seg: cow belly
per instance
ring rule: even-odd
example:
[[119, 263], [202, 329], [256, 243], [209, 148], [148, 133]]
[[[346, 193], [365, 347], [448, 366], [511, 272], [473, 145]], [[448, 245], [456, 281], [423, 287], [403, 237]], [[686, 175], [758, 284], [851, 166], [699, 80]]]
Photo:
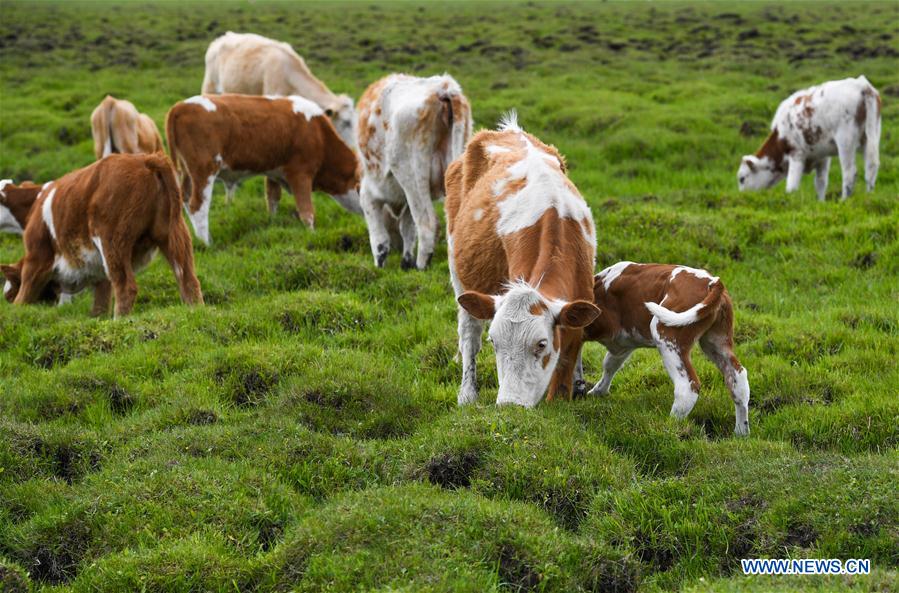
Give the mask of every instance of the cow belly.
[[653, 341], [642, 335], [639, 331], [633, 329], [631, 330], [622, 330], [616, 336], [610, 340], [606, 340], [604, 345], [611, 351], [632, 350], [638, 348], [645, 348], [654, 347]]
[[80, 261], [75, 262], [71, 261], [63, 255], [57, 255], [54, 261], [53, 269], [56, 281], [60, 284], [62, 292], [76, 294], [86, 287], [106, 278], [103, 259], [100, 253], [97, 249], [86, 248], [81, 251]]

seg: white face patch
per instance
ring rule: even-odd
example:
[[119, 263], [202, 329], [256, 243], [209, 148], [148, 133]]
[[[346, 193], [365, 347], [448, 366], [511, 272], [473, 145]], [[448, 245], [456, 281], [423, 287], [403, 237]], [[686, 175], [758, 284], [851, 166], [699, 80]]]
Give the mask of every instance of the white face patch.
[[52, 203], [56, 192], [56, 188], [52, 188], [42, 204], [42, 217], [54, 241], [57, 237], [52, 212]]
[[182, 102], [188, 104], [196, 104], [201, 106], [209, 112], [215, 112], [217, 108], [214, 102], [208, 98], [202, 95], [198, 95], [187, 99]]
[[4, 205], [0, 204], [0, 231], [18, 234], [23, 234], [23, 230], [17, 219], [13, 215], [11, 211]]
[[324, 110], [319, 105], [308, 99], [297, 95], [292, 95], [286, 98], [292, 103], [293, 112], [299, 114], [303, 114], [308, 121], [315, 117], [324, 115]]
[[207, 245], [210, 245], [209, 220], [209, 212], [211, 204], [213, 187], [216, 176], [213, 174], [208, 178], [207, 183], [203, 191], [203, 200], [196, 212], [190, 212], [188, 203], [184, 205], [193, 226], [197, 237]]
[[565, 176], [559, 168], [560, 164], [556, 157], [539, 149], [522, 134], [520, 137], [525, 146], [525, 156], [519, 161], [508, 168], [508, 176], [495, 184], [494, 191], [496, 199], [502, 196], [508, 183], [525, 179], [525, 186], [519, 191], [498, 202], [499, 216], [497, 224], [497, 233], [502, 236], [514, 233], [533, 226], [549, 208], [555, 209], [559, 217], [580, 221], [588, 220], [587, 225], [579, 225], [585, 240], [595, 248], [596, 241], [591, 212], [585, 201], [571, 189]]
[[5, 190], [6, 186], [12, 184], [12, 180], [10, 179], [2, 179], [4, 180], [0, 180], [0, 196], [5, 197], [6, 197]]
[[596, 277], [602, 281], [605, 290], [608, 291], [611, 285], [629, 266], [634, 265], [634, 262], [628, 261], [621, 261], [601, 271]]
[[[775, 171], [772, 161], [767, 157], [760, 158], [753, 156], [746, 156], [741, 163], [737, 173], [738, 187], [740, 191], [749, 190], [759, 190], [768, 189], [784, 178], [785, 175]], [[752, 167], [748, 164], [747, 159], [752, 163]]]
[[361, 214], [363, 213], [360, 201], [359, 191], [353, 189], [348, 192], [341, 194], [332, 194], [332, 197], [347, 211], [357, 214]]
[[4, 296], [7, 296], [10, 292], [12, 288], [12, 283], [8, 280], [6, 280], [4, 286], [3, 290]]

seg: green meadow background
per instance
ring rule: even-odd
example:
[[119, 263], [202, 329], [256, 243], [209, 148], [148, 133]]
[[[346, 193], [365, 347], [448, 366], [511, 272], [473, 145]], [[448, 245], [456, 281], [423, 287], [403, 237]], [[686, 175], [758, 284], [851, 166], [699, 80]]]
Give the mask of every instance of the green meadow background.
[[[122, 320], [90, 319], [87, 293], [66, 307], [0, 305], [0, 591], [108, 592], [131, 591], [598, 591], [895, 591], [899, 561], [899, 87], [899, 7], [898, 3], [520, 3], [2, 2], [0, 6], [0, 177], [46, 181], [93, 161], [89, 114], [106, 93], [129, 99], [161, 125], [169, 106], [200, 91], [206, 45], [227, 30], [255, 32], [290, 42], [332, 90], [356, 96], [386, 73], [453, 74], [470, 99], [476, 124], [491, 128], [506, 109], [517, 107], [522, 125], [566, 154], [573, 179], [592, 208], [599, 236], [597, 270], [623, 259], [703, 266], [722, 278], [735, 301], [737, 353], [749, 371], [751, 437], [733, 439], [733, 405], [715, 368], [696, 353], [703, 392], [688, 421], [671, 420], [672, 387], [656, 352], [640, 351], [619, 374], [610, 395], [525, 409], [495, 409], [496, 377], [492, 349], [486, 344], [479, 358], [482, 403], [457, 409], [456, 314], [442, 242], [429, 271], [402, 272], [395, 254], [382, 271], [372, 265], [364, 221], [317, 194], [317, 229], [311, 233], [292, 217], [289, 195], [274, 218], [267, 215], [261, 179], [246, 182], [230, 206], [217, 185], [211, 213], [212, 247], [194, 246], [207, 307], [182, 307], [171, 271], [159, 260], [140, 276], [135, 314]], [[826, 203], [816, 201], [810, 176], [797, 194], [736, 192], [738, 159], [760, 146], [778, 103], [799, 87], [865, 73], [884, 98], [878, 187], [839, 203], [840, 168], [834, 161]], [[743, 577], [738, 559], [755, 557], [870, 558], [870, 577]], [[584, 349], [587, 376], [598, 381], [603, 349], [594, 343]], [[0, 262], [22, 257], [20, 237], [1, 235]]]

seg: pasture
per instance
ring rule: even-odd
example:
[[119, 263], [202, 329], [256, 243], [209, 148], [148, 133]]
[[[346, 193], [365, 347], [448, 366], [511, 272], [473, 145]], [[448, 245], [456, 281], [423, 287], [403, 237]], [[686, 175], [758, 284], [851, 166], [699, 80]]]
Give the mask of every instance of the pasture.
[[[428, 271], [402, 271], [395, 254], [382, 271], [372, 264], [364, 220], [317, 193], [314, 233], [290, 216], [292, 198], [270, 220], [260, 177], [245, 183], [229, 206], [218, 183], [210, 215], [213, 245], [193, 244], [206, 307], [183, 307], [171, 271], [160, 258], [136, 278], [140, 291], [131, 317], [89, 319], [89, 294], [65, 307], [0, 305], [0, 591], [693, 591], [892, 591], [899, 567], [899, 108], [899, 3], [536, 3], [384, 4], [15, 2], [3, 0], [0, 10], [0, 177], [44, 182], [93, 161], [89, 115], [106, 93], [131, 100], [161, 126], [169, 106], [199, 92], [207, 43], [227, 30], [253, 32], [290, 42], [331, 90], [355, 96], [386, 72], [452, 73], [470, 99], [476, 127], [492, 127], [506, 109], [516, 107], [523, 127], [561, 150], [597, 224], [597, 270], [623, 259], [700, 266], [721, 277], [735, 301], [737, 353], [749, 371], [751, 436], [735, 440], [732, 402], [715, 367], [695, 352], [703, 393], [687, 421], [668, 418], [673, 388], [655, 351], [639, 351], [618, 375], [609, 395], [540, 405], [536, 410], [495, 408], [496, 371], [489, 343], [480, 353], [481, 403], [457, 409], [456, 313], [447, 266], [444, 231]], [[817, 202], [810, 175], [797, 192], [737, 193], [739, 158], [759, 148], [778, 103], [799, 87], [865, 73], [884, 99], [880, 176], [871, 195], [859, 178], [854, 196], [839, 203], [840, 166], [831, 166], [828, 202]], [[743, 577], [741, 557], [871, 558], [869, 577]], [[0, 262], [14, 262], [23, 255], [20, 236], [0, 234]], [[603, 348], [588, 343], [583, 357], [588, 381], [599, 380]]]

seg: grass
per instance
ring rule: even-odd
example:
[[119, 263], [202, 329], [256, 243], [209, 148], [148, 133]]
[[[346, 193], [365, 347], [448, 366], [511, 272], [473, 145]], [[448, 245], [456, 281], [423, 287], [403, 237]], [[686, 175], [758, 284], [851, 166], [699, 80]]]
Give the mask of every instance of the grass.
[[[494, 408], [496, 381], [492, 350], [481, 350], [482, 403], [462, 410], [454, 404], [461, 373], [444, 245], [427, 272], [402, 272], [394, 255], [382, 271], [372, 266], [364, 222], [318, 194], [318, 229], [311, 233], [289, 216], [287, 204], [269, 220], [259, 179], [246, 183], [229, 206], [217, 186], [211, 216], [213, 247], [194, 246], [206, 308], [180, 306], [173, 276], [159, 260], [140, 276], [135, 314], [119, 321], [90, 319], [88, 295], [62, 308], [0, 306], [0, 589], [7, 591], [694, 591], [891, 591], [899, 563], [899, 366], [899, 83], [899, 7], [894, 3], [841, 4], [589, 3], [452, 4], [26, 3], [4, 1], [0, 43], [0, 176], [45, 181], [92, 161], [88, 115], [106, 92], [129, 99], [161, 124], [170, 105], [199, 91], [207, 42], [227, 30], [254, 31], [291, 42], [332, 89], [358, 97], [368, 83], [389, 72], [452, 73], [466, 90], [477, 124], [491, 127], [505, 109], [516, 107], [525, 128], [561, 148], [598, 224], [598, 269], [622, 259], [669, 262], [708, 268], [725, 281], [736, 305], [738, 354], [750, 373], [752, 436], [733, 439], [733, 406], [713, 365], [696, 357], [704, 392], [688, 421], [667, 417], [673, 391], [656, 352], [639, 352], [619, 375], [609, 396], [524, 410]], [[738, 158], [757, 149], [778, 102], [798, 87], [863, 73], [880, 89], [884, 101], [880, 175], [876, 190], [838, 203], [839, 166], [832, 167], [828, 202], [818, 203], [809, 177], [798, 192], [736, 193]], [[740, 557], [871, 558], [874, 575], [852, 577], [743, 577]], [[598, 380], [603, 348], [592, 344], [584, 350], [588, 379]], [[21, 258], [20, 238], [2, 235], [0, 262]]]

